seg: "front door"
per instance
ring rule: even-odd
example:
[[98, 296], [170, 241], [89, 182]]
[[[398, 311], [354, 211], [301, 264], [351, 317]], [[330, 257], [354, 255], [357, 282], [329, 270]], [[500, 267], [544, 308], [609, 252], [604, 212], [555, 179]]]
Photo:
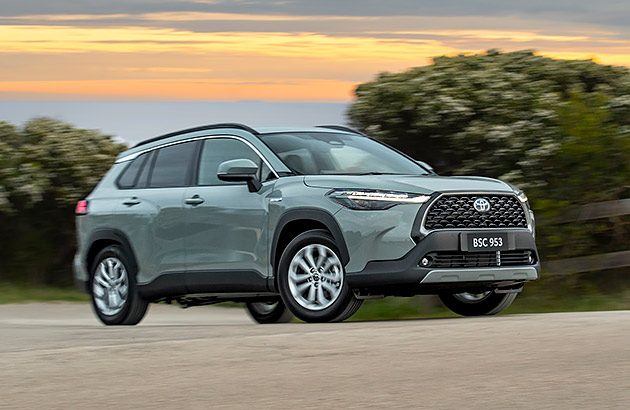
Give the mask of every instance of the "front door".
[[[194, 184], [185, 191], [185, 213], [188, 231], [185, 240], [187, 255], [188, 278], [197, 283], [204, 282], [209, 286], [198, 286], [199, 291], [224, 291], [251, 290], [247, 283], [252, 282], [259, 286], [266, 283], [268, 272], [268, 195], [273, 188], [274, 180], [270, 179], [266, 181], [269, 171], [260, 158], [248, 145], [238, 139], [227, 137], [204, 139]], [[220, 181], [217, 176], [218, 165], [225, 161], [242, 158], [250, 159], [260, 166], [263, 186], [259, 192], [250, 192], [246, 183]], [[196, 288], [192, 282], [191, 289]]]

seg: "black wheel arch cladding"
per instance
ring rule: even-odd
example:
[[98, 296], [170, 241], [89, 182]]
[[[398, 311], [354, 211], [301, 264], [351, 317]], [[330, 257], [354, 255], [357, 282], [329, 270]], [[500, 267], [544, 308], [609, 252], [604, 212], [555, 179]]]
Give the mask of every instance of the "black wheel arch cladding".
[[283, 252], [278, 249], [278, 245], [282, 231], [289, 223], [300, 220], [317, 222], [325, 227], [331, 234], [340, 252], [340, 259], [344, 267], [349, 262], [350, 258], [343, 234], [337, 222], [329, 212], [320, 209], [310, 208], [300, 208], [286, 211], [279, 219], [274, 232], [271, 250], [271, 263], [274, 268], [279, 258], [278, 252]]

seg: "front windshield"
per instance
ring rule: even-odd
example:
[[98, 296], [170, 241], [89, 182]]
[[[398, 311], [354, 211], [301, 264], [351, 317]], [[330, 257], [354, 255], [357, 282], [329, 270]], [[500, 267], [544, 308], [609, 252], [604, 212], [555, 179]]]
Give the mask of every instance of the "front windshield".
[[427, 171], [412, 160], [380, 143], [363, 136], [337, 133], [317, 132], [297, 132], [293, 133], [278, 133], [262, 135], [262, 139], [279, 158], [295, 173], [301, 175], [310, 175], [343, 174], [347, 175], [382, 174], [427, 175]]

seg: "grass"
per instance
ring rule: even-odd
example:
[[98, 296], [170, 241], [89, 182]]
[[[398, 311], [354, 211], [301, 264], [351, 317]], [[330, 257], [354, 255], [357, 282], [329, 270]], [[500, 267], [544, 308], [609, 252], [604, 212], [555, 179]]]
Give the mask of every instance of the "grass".
[[[584, 295], [578, 298], [572, 298], [568, 296], [562, 296], [553, 298], [539, 297], [523, 292], [509, 308], [505, 310], [504, 314], [567, 312], [613, 310], [630, 310], [630, 292], [609, 295], [603, 294]], [[366, 300], [361, 308], [351, 319], [359, 321], [366, 320], [383, 320], [424, 318], [457, 317], [454, 313], [442, 306], [437, 296], [417, 296], [410, 298], [388, 298], [377, 300]]]
[[[563, 287], [553, 286], [547, 281], [542, 280], [538, 282], [532, 283], [526, 285], [523, 291], [509, 308], [503, 312], [507, 314], [541, 313], [616, 310], [630, 310], [630, 287], [619, 287], [618, 289], [605, 291], [583, 286], [567, 286]], [[360, 310], [350, 320], [377, 320], [423, 318], [456, 317], [454, 313], [442, 306], [437, 296], [416, 296], [411, 298], [389, 298], [374, 300], [366, 300]]]
[[[523, 291], [504, 313], [511, 314], [608, 310], [623, 310], [630, 309], [630, 284], [627, 280], [628, 276], [624, 274], [619, 281], [604, 277], [607, 287], [588, 285], [578, 279], [562, 278], [543, 279], [526, 285]], [[388, 298], [365, 301], [361, 309], [350, 320], [379, 320], [447, 317], [457, 316], [443, 307], [436, 296], [417, 296], [410, 298]], [[85, 302], [89, 300], [89, 296], [73, 289], [48, 287], [39, 288], [18, 284], [0, 282], [0, 304], [15, 303], [67, 301]], [[241, 304], [229, 304], [221, 305], [241, 306]]]
[[0, 283], [0, 304], [36, 302], [49, 302], [62, 301], [83, 302], [89, 300], [89, 296], [71, 288], [41, 287], [34, 287], [22, 284], [6, 283]]
[[366, 300], [356, 314], [352, 316], [351, 321], [377, 320], [407, 319], [449, 317], [454, 317], [458, 316], [440, 305], [439, 299], [435, 296], [414, 296], [416, 297], [406, 298], [389, 297], [384, 299]]

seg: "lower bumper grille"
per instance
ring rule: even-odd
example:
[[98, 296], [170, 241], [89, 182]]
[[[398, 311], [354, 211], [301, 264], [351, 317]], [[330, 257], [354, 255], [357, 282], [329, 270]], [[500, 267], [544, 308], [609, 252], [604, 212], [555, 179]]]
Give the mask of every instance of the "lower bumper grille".
[[445, 268], [485, 267], [531, 265], [535, 263], [535, 255], [533, 251], [529, 250], [518, 250], [514, 251], [488, 252], [433, 252], [429, 253], [422, 258], [420, 262], [420, 267]]

